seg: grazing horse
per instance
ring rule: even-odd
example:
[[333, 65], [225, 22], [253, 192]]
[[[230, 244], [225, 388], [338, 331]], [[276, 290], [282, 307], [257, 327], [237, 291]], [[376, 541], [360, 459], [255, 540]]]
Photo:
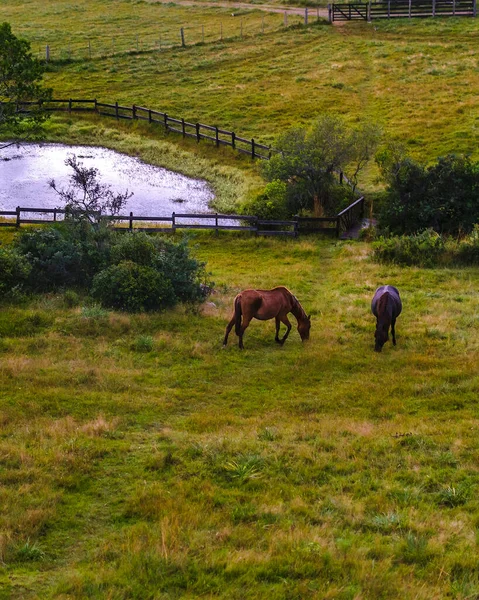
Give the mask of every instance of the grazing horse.
[[[243, 291], [236, 296], [234, 302], [234, 314], [226, 328], [223, 347], [227, 346], [228, 335], [235, 324], [235, 332], [239, 339], [239, 348], [243, 350], [243, 336], [244, 332], [253, 318], [260, 320], [267, 320], [275, 318], [276, 324], [276, 332], [275, 341], [283, 345], [289, 334], [292, 327], [287, 315], [290, 311], [298, 321], [298, 331], [303, 341], [309, 339], [309, 335], [311, 324], [310, 318], [305, 312], [297, 298], [286, 288], [281, 286], [270, 290], [257, 290], [249, 289]], [[281, 339], [279, 337], [280, 321], [286, 325], [287, 331]]]
[[381, 352], [383, 346], [389, 338], [388, 333], [390, 325], [393, 343], [396, 346], [395, 327], [396, 319], [402, 311], [402, 305], [399, 293], [396, 287], [389, 285], [378, 287], [374, 295], [371, 306], [372, 313], [376, 316], [375, 347], [375, 351]]

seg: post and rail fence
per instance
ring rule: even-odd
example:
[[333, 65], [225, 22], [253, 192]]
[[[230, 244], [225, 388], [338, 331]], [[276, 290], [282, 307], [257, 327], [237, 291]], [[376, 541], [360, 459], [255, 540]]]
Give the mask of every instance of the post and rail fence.
[[447, 16], [454, 17], [477, 17], [477, 0], [381, 0], [373, 2], [334, 3], [328, 5], [329, 21], [334, 22], [357, 20], [371, 21], [378, 19], [405, 18], [443, 17]]
[[[166, 113], [137, 105], [127, 106], [118, 104], [100, 102], [96, 99], [70, 99], [53, 99], [46, 102], [36, 101], [22, 102], [15, 107], [18, 112], [28, 112], [35, 106], [46, 112], [66, 112], [93, 113], [118, 119], [139, 120], [164, 127], [165, 131], [179, 133], [185, 138], [194, 138], [198, 143], [202, 140], [208, 140], [218, 146], [228, 146], [241, 153], [247, 154], [253, 159], [269, 160], [273, 153], [281, 152], [268, 145], [258, 143], [254, 138], [250, 139], [239, 136], [234, 132], [197, 122], [193, 123], [181, 118], [174, 118]], [[176, 224], [174, 212], [172, 217], [156, 217], [130, 216], [116, 217], [117, 222], [129, 220], [129, 228], [132, 229], [132, 221], [170, 221], [172, 229], [180, 228], [237, 229], [254, 231], [263, 235], [296, 235], [300, 232], [324, 232], [335, 233], [339, 236], [347, 224], [352, 225], [352, 216], [358, 214], [357, 207], [361, 207], [361, 218], [365, 199], [361, 196], [341, 213], [333, 217], [311, 218], [296, 218], [292, 221], [263, 221], [257, 218], [234, 215], [217, 215], [216, 226], [207, 224], [201, 225]], [[0, 211], [0, 217], [8, 217], [15, 216], [17, 226], [21, 223], [46, 223], [41, 219], [22, 219], [20, 213], [52, 213], [54, 223], [58, 216], [64, 213], [64, 209], [47, 209], [17, 208], [17, 211]], [[256, 224], [248, 226], [227, 226], [218, 222], [225, 219], [245, 221], [250, 218]], [[207, 219], [215, 215], [180, 215], [186, 218]], [[337, 174], [340, 182], [350, 183], [346, 176], [341, 172]], [[0, 225], [12, 224], [7, 221], [0, 223]], [[276, 229], [282, 226], [283, 230]]]
[[[296, 237], [302, 233], [324, 233], [334, 235], [338, 237], [364, 216], [364, 197], [361, 197], [337, 215], [330, 217], [301, 217], [297, 216], [290, 220], [267, 220], [254, 216], [214, 213], [200, 214], [178, 213], [173, 212], [171, 216], [144, 216], [136, 215], [132, 212], [126, 215], [104, 216], [103, 218], [113, 221], [115, 229], [122, 231], [173, 232], [179, 229], [192, 229], [213, 230], [217, 233], [222, 230], [250, 232], [257, 235], [272, 236], [287, 236]], [[28, 224], [47, 224], [61, 221], [72, 212], [62, 208], [23, 207], [17, 206], [15, 210], [0, 211], [0, 227], [11, 226], [18, 227]], [[38, 218], [39, 215], [46, 215], [51, 217], [44, 219]], [[102, 218], [101, 214], [95, 213], [97, 219]]]

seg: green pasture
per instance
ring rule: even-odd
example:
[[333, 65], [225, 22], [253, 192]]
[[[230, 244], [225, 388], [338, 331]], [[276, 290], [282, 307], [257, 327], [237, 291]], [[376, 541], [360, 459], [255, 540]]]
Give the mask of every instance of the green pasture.
[[[191, 121], [215, 125], [263, 143], [272, 143], [277, 135], [294, 124], [307, 123], [323, 112], [343, 113], [351, 122], [370, 120], [381, 124], [387, 134], [406, 143], [414, 156], [427, 161], [450, 152], [464, 152], [477, 156], [479, 25], [476, 19], [425, 19], [346, 24], [342, 27], [323, 23], [283, 28], [281, 15], [254, 11], [245, 15], [261, 29], [261, 18], [278, 20], [278, 28], [248, 37], [246, 26], [243, 40], [239, 35], [189, 46], [142, 51], [141, 39], [170, 29], [179, 38], [178, 28], [196, 22], [211, 22], [216, 29], [226, 18], [238, 29], [238, 16], [232, 17], [229, 9], [121, 1], [91, 0], [73, 5], [68, 0], [58, 0], [54, 3], [12, 0], [2, 8], [2, 18], [11, 22], [14, 32], [29, 39], [35, 52], [50, 42], [52, 59], [46, 79], [57, 97], [95, 97], [101, 100], [148, 106]], [[130, 50], [113, 55], [74, 58], [85, 45], [85, 37], [92, 38], [92, 49], [104, 43], [106, 55], [113, 38], [132, 40], [124, 47]], [[369, 189], [375, 185], [372, 174], [365, 183]], [[67, 61], [68, 46], [73, 57], [71, 62]], [[140, 53], [136, 52], [136, 37], [140, 42]], [[62, 61], [54, 59], [61, 52]]]
[[[294, 240], [266, 239], [241, 233], [195, 233], [190, 242], [193, 254], [207, 262], [215, 291], [201, 307], [182, 307], [163, 313], [131, 315], [103, 310], [86, 298], [61, 293], [9, 301], [0, 304], [0, 600], [171, 599], [277, 600], [468, 599], [479, 597], [479, 505], [478, 498], [479, 422], [479, 272], [477, 268], [404, 268], [373, 263], [368, 243], [305, 237]], [[194, 122], [216, 125], [266, 144], [291, 124], [307, 123], [325, 111], [381, 123], [386, 133], [406, 143], [416, 159], [431, 160], [450, 151], [477, 154], [479, 26], [475, 19], [441, 19], [330, 26], [324, 23], [284, 28], [281, 15], [265, 15], [255, 10], [232, 17], [229, 9], [127, 1], [10, 0], [1, 6], [1, 19], [12, 23], [13, 32], [30, 40], [35, 54], [50, 44], [52, 60], [45, 78], [57, 97], [83, 97], [151, 107]], [[209, 181], [215, 189], [217, 210], [232, 210], [263, 186], [256, 163], [229, 150], [185, 139], [144, 124], [117, 123], [112, 119], [54, 115], [40, 135], [43, 140], [103, 145]], [[274, 344], [274, 322], [254, 322], [245, 333], [245, 351], [239, 352], [233, 332], [226, 350], [220, 346], [236, 292], [249, 287], [268, 288], [279, 285], [289, 286], [312, 317], [311, 341], [303, 345], [295, 328], [283, 348]], [[383, 283], [398, 285], [405, 307], [397, 323], [397, 347], [387, 343], [381, 355], [374, 352], [374, 321], [369, 305], [375, 288]], [[170, 35], [202, 36], [203, 23], [206, 38], [184, 48], [159, 48]], [[363, 190], [378, 187], [373, 169], [362, 179]], [[222, 23], [225, 29], [223, 42], [206, 37]], [[0, 228], [0, 244], [10, 244], [15, 232]], [[237, 31], [239, 18], [244, 18], [243, 40]], [[237, 30], [226, 35], [226, 22]], [[249, 37], [247, 22], [257, 29]], [[86, 38], [94, 51], [90, 60]]]
[[[196, 255], [207, 261], [216, 291], [199, 310], [179, 309], [161, 314], [130, 315], [100, 310], [85, 299], [70, 309], [63, 294], [38, 297], [19, 304], [3, 304], [0, 316], [0, 504], [0, 597], [5, 599], [166, 598], [270, 598], [400, 599], [473, 598], [479, 593], [477, 545], [479, 539], [478, 462], [479, 272], [475, 269], [421, 269], [378, 266], [368, 258], [369, 245], [310, 238], [279, 240], [205, 232], [191, 240]], [[284, 283], [296, 294], [313, 320], [311, 341], [303, 346], [294, 328], [283, 348], [274, 344], [274, 322], [254, 322], [245, 333], [245, 351], [238, 350], [234, 333], [226, 350], [220, 346], [235, 294], [245, 287], [270, 287]], [[380, 355], [373, 351], [374, 322], [369, 303], [377, 285], [392, 281], [402, 292], [404, 310], [397, 324], [397, 347], [387, 344]], [[2, 230], [4, 244], [12, 235]]]

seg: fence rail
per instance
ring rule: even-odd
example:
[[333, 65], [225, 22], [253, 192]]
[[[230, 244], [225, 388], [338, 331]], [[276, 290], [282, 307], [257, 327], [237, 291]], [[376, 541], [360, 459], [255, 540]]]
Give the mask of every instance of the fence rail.
[[[170, 231], [174, 232], [178, 229], [200, 229], [238, 231], [252, 232], [258, 235], [265, 235], [272, 236], [283, 235], [295, 237], [302, 233], [328, 233], [338, 236], [353, 225], [358, 218], [362, 218], [364, 211], [364, 197], [361, 197], [334, 217], [295, 217], [291, 220], [266, 220], [253, 216], [213, 213], [203, 214], [175, 213], [170, 216], [148, 216], [134, 215], [132, 211], [128, 215], [104, 216], [115, 223], [114, 227], [119, 230], [164, 231]], [[64, 219], [66, 214], [72, 213], [63, 208], [18, 207], [14, 210], [0, 211], [0, 226], [14, 226], [19, 227], [23, 224], [40, 224], [55, 223]], [[50, 219], [42, 219], [28, 215], [51, 215]], [[101, 213], [94, 213], [97, 219], [101, 218]]]
[[113, 103], [98, 102], [97, 99], [54, 99], [47, 102], [35, 101], [23, 102], [17, 106], [17, 111], [25, 113], [31, 111], [34, 106], [46, 112], [88, 112], [123, 120], [142, 120], [151, 124], [156, 124], [162, 126], [166, 132], [173, 132], [181, 134], [184, 138], [188, 137], [193, 138], [198, 142], [202, 140], [210, 140], [218, 147], [222, 145], [229, 146], [238, 151], [249, 155], [252, 159], [259, 158], [267, 161], [275, 151], [270, 146], [257, 142], [254, 138], [248, 139], [238, 136], [234, 132], [225, 130], [218, 127], [199, 123], [191, 123], [182, 118], [175, 118], [166, 113], [137, 105], [127, 106], [121, 105], [117, 102]]
[[378, 2], [345, 3], [329, 5], [330, 21], [364, 20], [369, 21], [376, 19], [407, 18], [452, 16], [463, 16], [476, 17], [477, 13], [476, 0], [383, 0]]

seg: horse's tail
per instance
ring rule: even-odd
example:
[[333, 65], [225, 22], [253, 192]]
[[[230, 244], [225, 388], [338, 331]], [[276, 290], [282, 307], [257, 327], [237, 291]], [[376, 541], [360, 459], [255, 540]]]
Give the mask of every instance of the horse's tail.
[[235, 332], [238, 337], [240, 334], [241, 326], [242, 314], [241, 303], [241, 299], [239, 295], [235, 298], [234, 305], [235, 328]]

